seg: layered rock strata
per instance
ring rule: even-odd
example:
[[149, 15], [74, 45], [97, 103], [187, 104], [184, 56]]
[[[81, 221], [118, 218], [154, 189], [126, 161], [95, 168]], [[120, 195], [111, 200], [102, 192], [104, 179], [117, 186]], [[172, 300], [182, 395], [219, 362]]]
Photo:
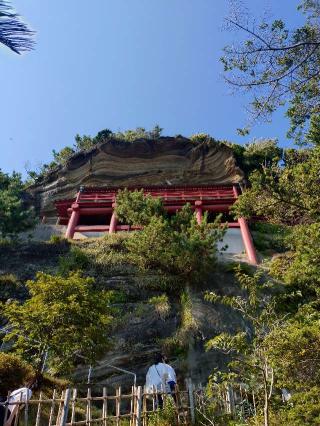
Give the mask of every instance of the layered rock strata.
[[243, 173], [237, 166], [231, 149], [223, 144], [213, 142], [209, 143], [195, 144], [186, 138], [161, 137], [157, 140], [151, 140], [141, 139], [131, 143], [117, 140], [110, 140], [98, 145], [91, 150], [74, 155], [64, 167], [59, 167], [30, 187], [28, 191], [41, 214], [52, 218], [56, 215], [54, 203], [57, 199], [73, 199], [80, 186], [115, 187], [169, 186], [178, 185], [188, 186], [221, 185], [228, 185], [243, 181]]

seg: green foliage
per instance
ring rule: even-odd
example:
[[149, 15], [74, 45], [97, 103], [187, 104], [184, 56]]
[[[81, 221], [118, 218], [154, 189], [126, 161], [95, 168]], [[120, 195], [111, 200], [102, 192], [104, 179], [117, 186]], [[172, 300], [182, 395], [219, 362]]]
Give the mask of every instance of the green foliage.
[[294, 227], [287, 239], [287, 243], [289, 247], [290, 251], [279, 257], [273, 260], [270, 266], [270, 272], [274, 277], [283, 281], [288, 285], [288, 292], [299, 292], [299, 303], [317, 299], [320, 294], [320, 223], [317, 222], [310, 225], [302, 225]]
[[251, 229], [255, 248], [261, 252], [268, 253], [278, 252], [279, 253], [286, 251], [288, 248], [287, 238], [290, 233], [290, 228], [286, 226], [263, 222], [256, 222], [251, 225]]
[[265, 425], [269, 423], [269, 405], [273, 392], [274, 374], [274, 370], [269, 358], [268, 347], [265, 343], [269, 335], [279, 329], [284, 322], [284, 317], [278, 317], [276, 310], [276, 296], [269, 293], [273, 286], [272, 282], [265, 280], [260, 272], [250, 275], [244, 273], [239, 266], [236, 270], [236, 277], [242, 290], [240, 295], [234, 296], [221, 296], [213, 292], [206, 293], [206, 300], [216, 303], [221, 303], [235, 310], [242, 316], [244, 329], [236, 334], [222, 333], [207, 342], [207, 349], [216, 349], [230, 355], [232, 360], [229, 364], [232, 373], [233, 379], [237, 379], [239, 382], [248, 384], [252, 390], [254, 390], [258, 398], [263, 401]]
[[262, 170], [257, 170], [250, 175], [250, 181], [251, 187], [243, 193], [233, 207], [233, 211], [237, 217], [250, 217], [254, 215], [260, 216], [273, 223], [294, 225], [301, 223], [311, 223], [320, 219], [320, 186], [318, 181], [320, 168], [320, 148], [317, 147], [309, 151], [309, 155], [305, 161], [287, 165], [285, 168], [278, 165], [267, 167]]
[[91, 149], [97, 142], [97, 141], [89, 136], [85, 135], [84, 135], [81, 137], [78, 133], [75, 137], [75, 143], [74, 145], [76, 152], [82, 151], [86, 151]]
[[74, 154], [75, 152], [73, 148], [66, 146], [68, 147], [65, 147], [59, 151], [58, 152], [54, 150], [52, 152], [54, 160], [54, 161], [56, 164], [64, 166], [68, 161]]
[[170, 311], [170, 305], [168, 297], [166, 294], [163, 294], [159, 296], [155, 296], [149, 299], [149, 303], [154, 306], [154, 308], [156, 312], [160, 317], [160, 318], [164, 320], [168, 315]]
[[109, 303], [109, 293], [94, 291], [94, 282], [92, 278], [84, 278], [78, 273], [73, 273], [65, 277], [55, 276], [38, 272], [36, 281], [28, 281], [27, 286], [31, 296], [23, 305], [16, 302], [6, 304], [3, 308], [3, 313], [12, 328], [10, 333], [6, 335], [6, 340], [13, 340], [15, 351], [31, 362], [38, 369], [40, 365], [45, 350], [49, 351], [48, 361], [52, 372], [59, 372], [67, 374], [79, 360], [78, 356], [84, 356], [88, 363], [94, 363], [101, 354], [105, 352], [108, 345], [108, 338], [111, 321]]
[[220, 226], [219, 217], [214, 224], [207, 224], [207, 219], [205, 215], [202, 222], [199, 226], [190, 205], [186, 205], [172, 217], [166, 217], [161, 200], [144, 197], [143, 192], [135, 192], [123, 191], [117, 199], [117, 213], [120, 219], [130, 224], [145, 225], [142, 230], [131, 235], [125, 242], [129, 260], [142, 271], [153, 270], [179, 278], [184, 283], [190, 279], [194, 281], [199, 281], [208, 275], [214, 266], [216, 257], [216, 243], [223, 237], [224, 229]]
[[313, 114], [310, 121], [310, 126], [308, 131], [306, 135], [306, 142], [310, 144], [315, 146], [319, 146], [320, 144], [320, 114]]
[[[238, 41], [224, 48], [224, 56], [220, 59], [223, 65], [227, 83], [245, 93], [249, 92], [253, 95], [250, 104], [251, 119], [247, 126], [239, 132], [247, 134], [252, 124], [262, 119], [269, 120], [272, 114], [280, 107], [287, 104], [288, 108], [286, 114], [290, 119], [291, 127], [288, 134], [300, 140], [304, 128], [313, 114], [319, 114], [320, 77], [316, 70], [320, 60], [320, 10], [318, 1], [303, 0], [299, 9], [305, 14], [305, 21], [303, 25], [292, 30], [288, 29], [285, 22], [279, 19], [271, 21], [264, 17], [258, 21], [248, 12], [239, 6], [234, 8], [232, 15], [227, 21], [230, 29], [241, 33], [236, 35]], [[242, 33], [245, 37], [241, 37]]]
[[35, 376], [35, 372], [33, 368], [18, 356], [14, 354], [8, 353], [0, 352], [0, 396], [6, 396], [10, 390], [12, 391], [26, 385], [27, 382]]
[[60, 235], [51, 235], [49, 242], [50, 244], [57, 245], [64, 244], [68, 245], [69, 244], [68, 240], [64, 237]]
[[276, 425], [305, 426], [303, 425], [314, 426], [318, 426], [320, 423], [320, 403], [319, 386], [315, 387], [309, 388], [301, 392], [293, 393], [292, 397], [286, 407], [279, 411], [278, 412], [276, 417], [277, 421]]
[[2, 301], [4, 302], [9, 299], [23, 299], [27, 297], [28, 293], [26, 287], [19, 281], [15, 275], [11, 274], [2, 274], [0, 277], [0, 302]]
[[176, 409], [175, 404], [172, 398], [172, 397], [164, 395], [164, 405], [163, 409], [159, 409], [155, 412], [151, 414], [150, 415], [148, 419], [148, 426], [173, 426], [178, 425], [177, 419], [176, 416]]
[[265, 139], [255, 139], [251, 142], [244, 145], [240, 145], [228, 142], [223, 142], [232, 149], [238, 165], [241, 169], [248, 175], [253, 171], [257, 169], [262, 169], [269, 166], [276, 163], [277, 165], [283, 154], [283, 150], [278, 147], [278, 143], [276, 139]]
[[200, 134], [195, 134], [190, 137], [191, 142], [195, 144], [201, 144], [206, 143], [208, 144], [217, 142], [209, 135], [204, 133], [198, 133]]
[[35, 225], [35, 218], [33, 209], [29, 208], [24, 201], [24, 188], [20, 174], [14, 172], [11, 176], [0, 171], [0, 235], [12, 237], [18, 233], [31, 228]]
[[117, 193], [116, 213], [120, 222], [124, 222], [130, 225], [138, 225], [143, 226], [149, 224], [153, 217], [159, 217], [164, 215], [164, 210], [162, 202], [159, 198], [155, 198], [148, 194], [145, 196], [143, 190], [137, 191], [130, 191], [125, 189]]
[[113, 135], [116, 139], [123, 140], [127, 142], [133, 142], [138, 139], [151, 139], [149, 140], [157, 139], [160, 137], [163, 129], [158, 126], [160, 125], [156, 125], [151, 131], [147, 131], [145, 128], [139, 127], [138, 127], [134, 130], [129, 130], [122, 132], [118, 132]]
[[314, 308], [304, 305], [295, 316], [286, 323], [284, 327], [275, 330], [265, 339], [265, 344], [268, 349], [268, 355], [270, 360], [277, 372], [276, 383], [279, 388], [285, 387], [293, 391], [298, 391], [306, 387], [320, 386], [320, 372], [319, 368], [320, 350], [320, 314]]
[[96, 239], [89, 239], [81, 244], [81, 249], [87, 257], [89, 262], [99, 275], [107, 276], [112, 275], [132, 273], [133, 266], [129, 265], [128, 252], [125, 243], [127, 239], [131, 237], [131, 234], [119, 233], [107, 234], [102, 238]]
[[100, 131], [99, 131], [96, 136], [95, 139], [96, 143], [100, 143], [108, 140], [113, 136], [113, 132], [109, 129], [104, 129]]
[[74, 245], [69, 252], [65, 255], [60, 257], [59, 262], [59, 273], [64, 276], [69, 274], [69, 272], [76, 271], [84, 270], [88, 267], [90, 263], [88, 257], [84, 252], [84, 251]]

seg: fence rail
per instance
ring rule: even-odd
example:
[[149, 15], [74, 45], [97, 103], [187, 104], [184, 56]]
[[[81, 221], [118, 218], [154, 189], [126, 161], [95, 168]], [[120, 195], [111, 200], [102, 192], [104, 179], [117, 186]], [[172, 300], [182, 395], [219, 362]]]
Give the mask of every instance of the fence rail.
[[[20, 401], [9, 402], [11, 413], [6, 404], [5, 422], [2, 426], [70, 426], [86, 425], [117, 426], [148, 426], [150, 417], [160, 414], [157, 408], [169, 409], [175, 425], [194, 425], [197, 416], [201, 418], [206, 415], [206, 408], [212, 401], [201, 386], [195, 387], [189, 378], [182, 389], [177, 386], [174, 393], [158, 392], [154, 388], [151, 392], [140, 386], [132, 386], [131, 392], [123, 393], [121, 387], [117, 388], [112, 394], [108, 394], [106, 386], [102, 388], [102, 393], [98, 394], [90, 387], [84, 392], [77, 389], [67, 389], [59, 392], [54, 390], [50, 397], [42, 392], [35, 398], [24, 401], [20, 396]], [[256, 401], [254, 391], [247, 392], [247, 388], [240, 384], [235, 387], [228, 386], [215, 392], [216, 414], [228, 414], [234, 418], [243, 419], [256, 415]]]
[[102, 390], [102, 395], [93, 394], [92, 389], [88, 388], [85, 396], [80, 395], [78, 389], [67, 389], [59, 393], [55, 389], [50, 397], [41, 392], [38, 397], [25, 400], [10, 402], [10, 408], [14, 407], [10, 413], [7, 404], [4, 426], [15, 426], [19, 425], [30, 426], [75, 426], [80, 425], [127, 426], [147, 426], [149, 416], [160, 408], [164, 408], [169, 404], [174, 407], [176, 423], [180, 425], [188, 425], [193, 423], [194, 419], [193, 387], [191, 382], [187, 382], [184, 390], [177, 387], [175, 392], [169, 395], [164, 392], [159, 392], [155, 389], [151, 392], [140, 386], [133, 386], [130, 393], [122, 393], [121, 387], [117, 388], [113, 394], [108, 394], [105, 386]]

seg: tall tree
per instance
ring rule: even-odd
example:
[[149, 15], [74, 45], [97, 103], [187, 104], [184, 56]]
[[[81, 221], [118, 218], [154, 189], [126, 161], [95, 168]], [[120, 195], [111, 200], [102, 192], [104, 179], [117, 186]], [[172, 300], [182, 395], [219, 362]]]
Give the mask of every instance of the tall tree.
[[22, 52], [32, 50], [34, 45], [34, 39], [33, 41], [34, 32], [21, 20], [19, 15], [15, 13], [7, 1], [3, 0], [0, 0], [0, 43], [6, 46], [14, 52], [20, 55]]
[[94, 362], [106, 350], [111, 326], [111, 313], [110, 302], [112, 294], [110, 292], [96, 291], [94, 287], [94, 280], [90, 278], [84, 278], [78, 273], [71, 273], [67, 276], [62, 277], [42, 273], [38, 273], [35, 281], [27, 281], [27, 286], [31, 296], [25, 303], [20, 304], [16, 300], [3, 306], [3, 315], [8, 321], [11, 327], [5, 339], [14, 341], [14, 349], [38, 368], [41, 363], [44, 352], [48, 350], [48, 362], [52, 371], [66, 373], [72, 370], [73, 366], [79, 361], [79, 356], [86, 357], [89, 362]]
[[20, 174], [14, 172], [11, 176], [0, 171], [0, 235], [5, 236], [11, 236], [34, 226], [35, 222], [35, 218], [33, 210], [27, 206], [23, 199], [23, 190], [24, 186]]
[[224, 48], [224, 55], [221, 59], [224, 66], [226, 80], [233, 88], [252, 93], [249, 111], [251, 118], [247, 128], [238, 130], [243, 134], [247, 133], [253, 123], [260, 119], [269, 119], [273, 112], [282, 105], [287, 104], [288, 108], [286, 114], [290, 118], [291, 125], [288, 136], [294, 136], [300, 142], [303, 130], [313, 114], [320, 114], [320, 73], [319, 69], [320, 59], [320, 0], [303, 0], [297, 9], [305, 15], [305, 24], [290, 31], [285, 22], [279, 19], [273, 20], [262, 18], [259, 22], [253, 21], [248, 12], [243, 10], [237, 3], [227, 22], [229, 28], [236, 31], [236, 38], [241, 41]]

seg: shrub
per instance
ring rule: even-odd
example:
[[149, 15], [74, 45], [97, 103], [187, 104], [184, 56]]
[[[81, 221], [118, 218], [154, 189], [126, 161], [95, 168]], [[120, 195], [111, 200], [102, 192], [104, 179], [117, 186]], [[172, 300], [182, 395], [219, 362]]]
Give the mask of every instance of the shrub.
[[0, 352], [0, 396], [6, 396], [8, 392], [20, 387], [32, 378], [35, 374], [33, 368], [18, 356], [13, 354]]
[[48, 362], [53, 372], [62, 372], [67, 375], [79, 361], [78, 355], [85, 356], [89, 362], [94, 362], [108, 347], [111, 324], [110, 293], [94, 290], [94, 280], [90, 278], [84, 278], [78, 273], [72, 273], [64, 277], [38, 273], [35, 281], [28, 281], [27, 285], [31, 296], [24, 304], [13, 302], [4, 306], [3, 313], [12, 328], [4, 340], [10, 340], [14, 342], [14, 348], [37, 367], [38, 369], [41, 365], [45, 347], [48, 351]]
[[68, 240], [64, 237], [60, 235], [51, 235], [49, 242], [50, 243], [55, 245], [64, 244], [68, 244]]
[[172, 398], [173, 397], [166, 396], [165, 394], [164, 399], [164, 408], [160, 410], [158, 410], [150, 415], [148, 421], [148, 426], [174, 426], [178, 424], [177, 422], [176, 415], [176, 409], [175, 404]]
[[151, 297], [153, 298], [149, 299], [149, 303], [153, 305], [155, 310], [160, 317], [160, 318], [164, 320], [168, 315], [170, 311], [170, 305], [167, 294], [162, 294], [162, 295]]
[[82, 270], [86, 269], [89, 265], [89, 260], [87, 256], [84, 251], [79, 248], [74, 246], [66, 256], [61, 256], [59, 259], [59, 273], [62, 275], [66, 275], [71, 272], [74, 271]]
[[195, 134], [190, 137], [190, 141], [195, 144], [208, 143], [216, 142], [210, 135], [203, 133], [198, 133], [200, 134]]

